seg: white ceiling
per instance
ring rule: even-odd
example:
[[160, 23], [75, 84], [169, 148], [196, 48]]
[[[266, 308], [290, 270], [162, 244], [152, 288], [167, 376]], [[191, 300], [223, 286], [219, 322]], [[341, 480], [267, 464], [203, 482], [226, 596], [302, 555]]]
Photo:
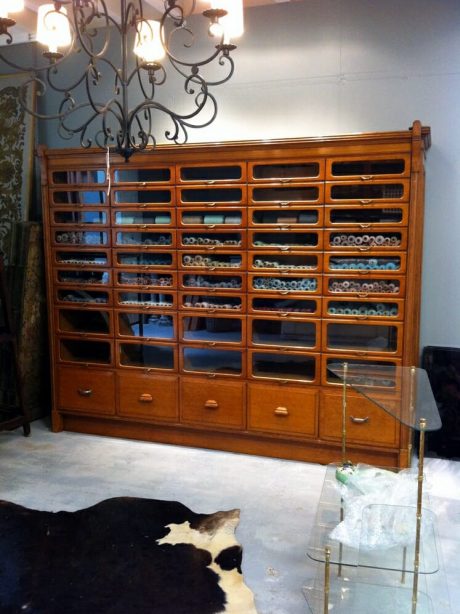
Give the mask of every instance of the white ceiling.
[[[36, 14], [38, 6], [47, 2], [51, 2], [51, 0], [25, 0], [26, 9], [22, 12], [10, 16], [17, 21], [16, 26], [10, 30], [14, 39], [14, 43], [26, 42], [34, 39], [34, 35], [36, 28]], [[155, 12], [164, 9], [164, 0], [144, 0], [144, 5], [150, 14], [148, 16], [155, 17]], [[298, 0], [243, 0], [245, 8], [289, 2]], [[106, 0], [106, 3], [112, 16], [117, 17], [120, 11], [120, 0]], [[197, 0], [197, 13], [209, 8], [209, 0]], [[0, 41], [0, 45], [5, 44], [5, 37], [1, 37]]]

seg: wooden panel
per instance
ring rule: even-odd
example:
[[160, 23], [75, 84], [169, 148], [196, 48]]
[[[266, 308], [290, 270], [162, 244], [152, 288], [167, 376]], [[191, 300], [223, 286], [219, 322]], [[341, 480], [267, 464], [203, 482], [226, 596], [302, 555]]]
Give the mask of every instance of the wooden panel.
[[57, 379], [58, 387], [57, 396], [59, 407], [64, 410], [110, 415], [115, 415], [115, 379], [114, 372], [105, 370], [88, 368], [81, 369], [60, 367], [57, 371]]
[[272, 432], [282, 434], [287, 434], [313, 437], [317, 436], [317, 413], [319, 393], [317, 389], [308, 389], [297, 387], [290, 387], [271, 385], [261, 385], [250, 383], [248, 387], [248, 430]]
[[139, 418], [143, 420], [156, 420], [176, 422], [178, 418], [178, 378], [174, 376], [158, 376], [120, 372], [117, 376], [118, 386], [119, 415], [125, 417]]
[[183, 377], [180, 387], [181, 411], [181, 422], [186, 423], [218, 426], [224, 428], [243, 429], [245, 425], [245, 384], [240, 382], [214, 381], [203, 378], [189, 378]]

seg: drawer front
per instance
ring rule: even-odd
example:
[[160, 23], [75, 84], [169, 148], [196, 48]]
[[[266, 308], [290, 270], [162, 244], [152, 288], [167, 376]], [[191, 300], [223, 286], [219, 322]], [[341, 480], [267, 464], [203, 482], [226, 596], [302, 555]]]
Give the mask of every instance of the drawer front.
[[79, 411], [86, 413], [91, 413], [109, 415], [115, 415], [115, 382], [114, 373], [110, 371], [90, 369], [66, 368], [63, 367], [58, 369], [58, 405], [59, 409]]
[[410, 153], [398, 153], [396, 154], [372, 154], [329, 158], [326, 162], [326, 179], [330, 180], [339, 179], [359, 179], [362, 183], [371, 182], [376, 179], [393, 177], [395, 178], [408, 177], [410, 172]]
[[272, 432], [282, 434], [302, 435], [312, 437], [316, 437], [317, 427], [317, 411], [319, 394], [317, 390], [306, 390], [302, 388], [249, 384], [248, 395], [248, 430]]
[[181, 383], [181, 422], [192, 424], [215, 426], [242, 430], [245, 426], [245, 388], [243, 383], [222, 381], [213, 382], [202, 378], [182, 378]]
[[391, 179], [366, 182], [355, 181], [327, 182], [325, 189], [325, 202], [328, 204], [341, 203], [358, 203], [364, 205], [369, 205], [378, 202], [392, 203], [399, 202], [409, 202], [410, 184], [409, 179], [401, 179]]
[[[369, 445], [378, 445], [394, 447], [399, 446], [399, 422], [366, 398], [347, 394], [346, 431], [347, 442]], [[342, 431], [342, 392], [324, 392], [322, 395], [319, 425], [319, 435], [321, 439], [341, 440]]]
[[178, 379], [174, 376], [165, 376], [157, 377], [150, 375], [126, 373], [118, 373], [118, 380], [119, 416], [176, 422], [178, 418]]

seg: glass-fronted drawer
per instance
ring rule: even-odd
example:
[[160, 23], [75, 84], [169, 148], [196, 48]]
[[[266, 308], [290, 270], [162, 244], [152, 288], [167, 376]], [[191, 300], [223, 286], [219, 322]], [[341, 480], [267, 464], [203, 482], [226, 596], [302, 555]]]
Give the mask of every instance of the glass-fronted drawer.
[[134, 188], [117, 189], [113, 191], [112, 200], [112, 204], [117, 205], [131, 205], [141, 207], [145, 207], [161, 205], [172, 205], [174, 202], [174, 188], [172, 187], [138, 189], [133, 187]]
[[181, 422], [188, 424], [196, 424], [200, 426], [210, 426], [221, 429], [243, 429], [245, 425], [245, 382], [227, 380], [211, 381], [207, 378], [201, 377], [182, 377], [180, 383], [181, 408], [180, 412]]
[[370, 231], [366, 230], [349, 232], [351, 231], [327, 230], [324, 231], [324, 239], [325, 249], [332, 249], [336, 250], [349, 249], [360, 251], [371, 251], [386, 250], [405, 249], [407, 245], [407, 230], [402, 228], [397, 230], [383, 228], [378, 231]]
[[50, 205], [66, 205], [86, 207], [100, 206], [101, 205], [107, 206], [108, 202], [106, 192], [103, 190], [91, 190], [81, 189], [63, 190], [56, 189], [54, 190], [50, 190]]
[[154, 339], [164, 341], [174, 341], [176, 338], [176, 316], [172, 314], [163, 314], [145, 311], [140, 312], [134, 311], [117, 311], [115, 316], [116, 324], [116, 332], [118, 336]]
[[293, 351], [287, 352], [281, 352], [278, 350], [267, 350], [262, 351], [258, 350], [248, 350], [249, 377], [256, 379], [267, 379], [282, 382], [296, 381], [306, 383], [316, 384], [319, 378], [319, 355]]
[[213, 346], [217, 345], [236, 344], [240, 345], [245, 343], [246, 335], [246, 319], [240, 316], [206, 315], [201, 317], [196, 314], [191, 315], [179, 315], [180, 327], [180, 339], [185, 342], [196, 343], [204, 343]]
[[360, 252], [351, 252], [344, 255], [338, 252], [334, 253], [324, 253], [324, 272], [338, 272], [352, 271], [359, 274], [369, 274], [370, 271], [377, 272], [384, 272], [388, 275], [399, 274], [406, 272], [407, 255], [403, 252], [388, 252], [384, 255], [364, 255]]
[[246, 231], [241, 230], [232, 232], [200, 231], [192, 232], [188, 230], [179, 230], [178, 235], [179, 243], [178, 247], [183, 248], [190, 248], [203, 247], [208, 250], [219, 249], [240, 249], [246, 247]]
[[144, 186], [150, 184], [174, 183], [175, 179], [175, 170], [174, 166], [161, 166], [163, 165], [143, 167], [136, 167], [131, 164], [121, 167], [113, 169], [113, 179], [114, 183], [119, 184], [121, 183], [126, 184], [135, 183]]
[[288, 297], [262, 297], [250, 295], [249, 300], [249, 313], [276, 313], [281, 318], [288, 318], [292, 316], [304, 314], [320, 315], [321, 298], [305, 298], [300, 295], [296, 297], [291, 295]]
[[176, 254], [174, 250], [161, 252], [150, 251], [124, 250], [113, 250], [114, 266], [131, 267], [135, 267], [147, 269], [154, 268], [171, 268], [176, 269]]
[[164, 371], [177, 371], [177, 358], [176, 345], [156, 342], [155, 343], [145, 341], [141, 342], [121, 341], [116, 341], [117, 366], [129, 368], [140, 368], [147, 372]]
[[329, 205], [325, 207], [325, 226], [353, 226], [370, 230], [377, 226], [407, 226], [408, 222], [408, 204], [402, 204], [398, 206], [373, 205], [362, 206], [364, 205], [343, 205], [331, 206]]
[[112, 305], [112, 295], [111, 290], [96, 290], [68, 288], [57, 287], [55, 295], [55, 302], [62, 304], [77, 304], [81, 307], [102, 305], [107, 306]]
[[91, 339], [81, 339], [60, 337], [58, 342], [59, 360], [62, 362], [66, 362], [92, 364], [96, 364], [111, 365], [113, 360], [112, 355], [112, 342], [110, 341]]
[[144, 228], [151, 226], [176, 226], [175, 209], [154, 209], [146, 208], [141, 210], [127, 209], [114, 209], [112, 214], [113, 216], [113, 226], [136, 226]]
[[205, 374], [210, 377], [219, 376], [224, 376], [243, 377], [245, 373], [245, 351], [228, 347], [217, 347], [209, 348], [186, 346], [180, 348], [181, 353], [180, 360], [180, 372], [187, 373]]
[[371, 321], [366, 321], [365, 323], [357, 322], [334, 320], [327, 320], [323, 322], [323, 349], [326, 351], [357, 352], [363, 355], [370, 353], [392, 353], [396, 355], [400, 355], [402, 351], [402, 324], [395, 322], [391, 324], [376, 323]]
[[51, 222], [52, 225], [70, 225], [73, 227], [83, 227], [106, 226], [108, 222], [108, 214], [106, 210], [89, 209], [71, 210], [63, 210], [54, 208], [50, 210]]
[[234, 311], [239, 312], [245, 311], [246, 303], [246, 298], [244, 295], [232, 296], [226, 295], [219, 292], [219, 294], [214, 293], [202, 294], [198, 292], [193, 293], [185, 292], [180, 292], [179, 305], [180, 309], [197, 311], [209, 313]]
[[359, 298], [365, 298], [369, 296], [383, 295], [391, 295], [394, 297], [404, 297], [405, 293], [405, 277], [393, 278], [373, 275], [371, 278], [365, 277], [357, 278], [330, 276], [324, 276], [324, 282], [325, 286], [324, 290], [325, 294], [351, 294]]
[[54, 249], [52, 250], [54, 262], [59, 265], [77, 265], [83, 267], [87, 267], [102, 266], [106, 267], [111, 265], [111, 259], [110, 250], [105, 250], [91, 251], [79, 249], [75, 250]]
[[175, 231], [165, 231], [157, 232], [150, 230], [146, 230], [142, 232], [124, 231], [113, 231], [113, 242], [114, 246], [126, 246], [130, 245], [135, 246], [141, 246], [145, 248], [155, 247], [156, 249], [161, 248], [167, 248], [172, 249], [175, 245]]
[[323, 203], [324, 195], [324, 188], [322, 183], [314, 184], [297, 184], [291, 183], [288, 185], [273, 185], [275, 184], [249, 186], [248, 202], [255, 205], [260, 204], [272, 204], [276, 203], [284, 206], [314, 203], [319, 204]]
[[149, 292], [139, 291], [122, 291], [118, 290], [116, 293], [116, 304], [119, 306], [135, 306], [144, 308], [150, 310], [157, 309], [164, 310], [175, 309], [176, 299], [176, 292], [168, 293]]
[[52, 243], [55, 245], [68, 245], [91, 246], [110, 246], [110, 234], [106, 231], [75, 231], [64, 228], [54, 229], [52, 233]]
[[223, 205], [229, 206], [232, 205], [240, 205], [246, 203], [247, 190], [245, 185], [227, 185], [218, 187], [198, 186], [181, 187], [177, 188], [177, 204], [188, 205], [207, 204], [208, 206], [212, 204], [216, 206]]
[[357, 178], [364, 182], [386, 177], [408, 177], [410, 172], [410, 154], [395, 154], [360, 156], [334, 157], [326, 160], [326, 179], [332, 179], [337, 178], [350, 179]]
[[292, 207], [294, 206], [282, 207], [278, 206], [276, 207], [249, 207], [249, 216], [250, 226], [274, 226], [272, 225], [282, 226], [288, 231], [291, 227], [316, 226], [323, 226], [323, 207]]
[[312, 293], [321, 294], [321, 276], [292, 276], [287, 277], [279, 276], [275, 276], [267, 274], [255, 274], [249, 273], [248, 280], [250, 290], [260, 292], [275, 292], [282, 295], [293, 293]]
[[205, 209], [188, 209], [186, 208], [178, 210], [179, 220], [179, 225], [184, 226], [192, 226], [205, 227], [209, 229], [222, 226], [225, 227], [246, 227], [246, 209], [241, 208], [239, 209], [233, 208], [213, 207]]
[[70, 268], [66, 269], [55, 268], [53, 271], [55, 282], [60, 285], [63, 284], [99, 286], [111, 286], [111, 272], [107, 270], [80, 269], [74, 270]]
[[[328, 385], [343, 386], [343, 381], [336, 375], [331, 372], [328, 367], [335, 364], [346, 362], [349, 366], [357, 365], [366, 366], [366, 375], [362, 380], [360, 385], [364, 386], [377, 387], [383, 390], [389, 389], [393, 389], [398, 385], [396, 367], [401, 366], [402, 360], [398, 358], [391, 357], [380, 357], [376, 358], [363, 356], [358, 358], [338, 353], [322, 354], [321, 365], [321, 385]], [[382, 378], [382, 367], [388, 376]], [[375, 367], [375, 378], [372, 377], [372, 368]]]
[[250, 316], [248, 323], [248, 341], [254, 346], [270, 346], [279, 348], [280, 350], [299, 349], [307, 349], [313, 351], [320, 349], [320, 333], [318, 321], [301, 319], [292, 317], [287, 318], [254, 316]]
[[325, 297], [323, 301], [323, 317], [332, 317], [336, 316], [341, 318], [345, 317], [359, 319], [388, 318], [400, 320], [404, 319], [404, 300], [398, 299], [376, 301], [351, 298], [344, 300], [339, 300]]
[[246, 269], [246, 253], [232, 253], [198, 252], [188, 251], [185, 253], [181, 253], [179, 257], [179, 265], [185, 268], [204, 268], [210, 270], [233, 268], [232, 269]]
[[294, 232], [285, 232], [281, 226], [277, 231], [265, 232], [249, 230], [248, 245], [255, 249], [272, 249], [276, 248], [281, 251], [298, 250], [314, 250], [322, 247], [322, 231], [318, 231], [302, 232], [298, 231]]
[[112, 316], [112, 312], [86, 307], [84, 309], [76, 307], [74, 308], [60, 308], [55, 310], [55, 319], [57, 332], [90, 335], [113, 335]]
[[297, 182], [305, 180], [319, 180], [324, 178], [324, 159], [286, 159], [281, 161], [271, 160], [262, 160], [250, 161], [248, 164], [248, 180], [252, 182], [265, 182], [269, 181], [282, 182]]
[[115, 415], [115, 373], [106, 369], [98, 368], [70, 367], [60, 366], [56, 371], [57, 406], [64, 411], [80, 412], [92, 414]]
[[88, 169], [57, 170], [51, 172], [51, 184], [62, 185], [97, 184], [102, 184], [106, 183], [106, 171], [102, 168], [96, 168], [92, 169], [86, 168]]
[[126, 370], [117, 372], [119, 409], [118, 415], [130, 418], [140, 418], [141, 420], [174, 422], [178, 422], [178, 380], [177, 375], [168, 375], [164, 374], [158, 375], [146, 374]]
[[241, 182], [246, 182], [246, 162], [237, 163], [202, 163], [182, 165], [178, 165], [178, 182], [183, 183], [203, 183], [207, 184]]
[[271, 270], [275, 269], [283, 274], [294, 273], [307, 270], [312, 271], [317, 271], [321, 267], [322, 255], [318, 254], [295, 253], [291, 252], [288, 254], [276, 252], [265, 252], [262, 254], [259, 252], [249, 252], [249, 267], [254, 270]]
[[180, 274], [180, 279], [181, 289], [198, 289], [212, 293], [238, 293], [245, 292], [246, 288], [246, 274], [225, 274]]
[[166, 272], [146, 271], [142, 270], [136, 271], [128, 271], [120, 270], [116, 272], [115, 283], [117, 286], [124, 287], [137, 287], [145, 289], [158, 289], [173, 288], [176, 284], [176, 272]]
[[365, 204], [370, 204], [376, 201], [395, 202], [408, 202], [409, 198], [410, 184], [408, 179], [403, 179], [399, 180], [373, 181], [372, 183], [360, 182], [354, 182], [326, 183], [325, 203], [344, 202], [355, 202]]

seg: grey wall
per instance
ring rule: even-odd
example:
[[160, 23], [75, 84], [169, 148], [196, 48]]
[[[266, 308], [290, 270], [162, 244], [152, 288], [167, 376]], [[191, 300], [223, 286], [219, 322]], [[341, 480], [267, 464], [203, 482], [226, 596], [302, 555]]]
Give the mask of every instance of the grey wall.
[[[460, 1], [455, 0], [303, 0], [250, 9], [246, 13], [246, 32], [236, 53], [237, 69], [233, 80], [215, 91], [220, 106], [218, 118], [211, 127], [190, 133], [190, 142], [291, 137], [406, 129], [416, 118], [432, 128], [432, 147], [428, 153], [421, 345], [439, 345], [460, 346], [460, 251], [459, 247], [460, 215], [460, 117], [457, 101], [460, 95]], [[48, 125], [41, 131], [42, 139], [53, 147], [68, 146], [69, 142], [59, 140], [54, 129]]]

